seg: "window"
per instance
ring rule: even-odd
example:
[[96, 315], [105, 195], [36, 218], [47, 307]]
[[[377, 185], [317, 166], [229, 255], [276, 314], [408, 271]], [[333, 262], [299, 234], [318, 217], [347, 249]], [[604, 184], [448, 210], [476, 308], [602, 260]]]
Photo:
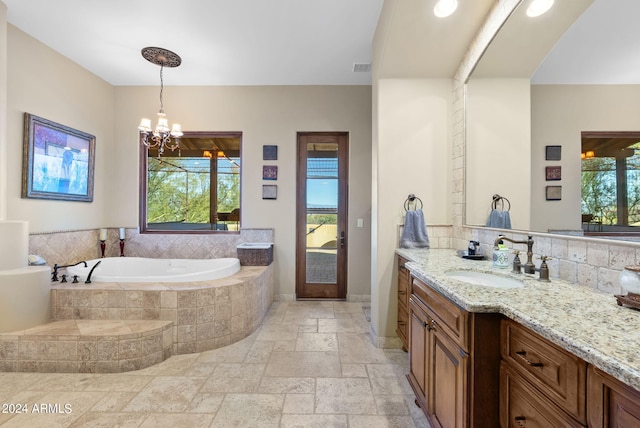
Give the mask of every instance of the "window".
[[180, 148], [174, 151], [166, 150], [160, 158], [156, 150], [142, 147], [141, 164], [141, 232], [176, 232], [195, 233], [236, 232], [240, 230], [240, 221], [241, 133], [218, 133], [186, 132], [180, 141]]
[[627, 132], [611, 133], [582, 133], [582, 210], [583, 218], [594, 218], [605, 230], [614, 231], [632, 230], [640, 224], [640, 155], [636, 154], [640, 151], [640, 133], [634, 132]]

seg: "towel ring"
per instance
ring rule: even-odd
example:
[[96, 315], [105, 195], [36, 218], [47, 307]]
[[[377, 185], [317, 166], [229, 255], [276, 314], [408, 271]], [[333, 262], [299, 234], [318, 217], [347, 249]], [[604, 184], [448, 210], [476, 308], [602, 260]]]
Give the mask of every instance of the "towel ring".
[[497, 209], [497, 206], [500, 201], [501, 205], [501, 210], [504, 211], [504, 206], [505, 200], [508, 205], [507, 210], [508, 211], [510, 211], [510, 206], [511, 208], [510, 202], [507, 198], [503, 197], [498, 194], [494, 194], [492, 197], [492, 201], [491, 208], [493, 209]]
[[[417, 197], [413, 194], [409, 194], [407, 199], [406, 199], [404, 203], [404, 207], [405, 211], [409, 211], [411, 202], [414, 202], [414, 209], [418, 209], [422, 209], [423, 205], [421, 199]], [[420, 203], [420, 207], [418, 208], [416, 200]]]

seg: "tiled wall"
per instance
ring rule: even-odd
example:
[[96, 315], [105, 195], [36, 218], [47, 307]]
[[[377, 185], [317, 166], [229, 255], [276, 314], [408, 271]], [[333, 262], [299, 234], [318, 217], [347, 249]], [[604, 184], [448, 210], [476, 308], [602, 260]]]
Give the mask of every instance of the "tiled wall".
[[[240, 234], [191, 235], [183, 234], [141, 234], [135, 229], [126, 229], [124, 255], [128, 256], [162, 258], [193, 258], [198, 259], [209, 258], [236, 257], [236, 247], [239, 243], [248, 242], [273, 242], [273, 229], [242, 229]], [[50, 266], [57, 265], [71, 264], [81, 260], [90, 260], [100, 257], [99, 230], [75, 231], [47, 233], [29, 235], [29, 253], [39, 255], [45, 259]], [[106, 243], [105, 256], [120, 256], [119, 237], [119, 230], [111, 227], [108, 231]]]

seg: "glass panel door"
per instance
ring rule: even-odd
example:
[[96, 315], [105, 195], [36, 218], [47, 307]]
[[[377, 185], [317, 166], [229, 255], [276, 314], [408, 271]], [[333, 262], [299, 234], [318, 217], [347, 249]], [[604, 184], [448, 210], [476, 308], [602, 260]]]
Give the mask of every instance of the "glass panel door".
[[306, 280], [307, 284], [316, 283], [330, 283], [335, 284], [337, 280], [338, 221], [338, 145], [334, 143], [317, 144], [307, 143], [306, 209]]

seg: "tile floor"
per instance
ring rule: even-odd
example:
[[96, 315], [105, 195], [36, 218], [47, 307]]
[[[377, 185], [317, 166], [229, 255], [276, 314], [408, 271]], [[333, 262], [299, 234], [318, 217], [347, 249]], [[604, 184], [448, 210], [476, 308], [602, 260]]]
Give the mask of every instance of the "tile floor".
[[226, 347], [196, 354], [176, 355], [157, 365], [138, 371], [116, 374], [0, 373], [0, 427], [142, 427], [158, 428], [165, 427], [353, 427], [430, 427], [421, 411], [414, 403], [413, 394], [406, 380], [407, 354], [398, 349], [377, 349], [369, 341], [368, 304], [344, 302], [274, 302], [259, 330], [242, 341]]

